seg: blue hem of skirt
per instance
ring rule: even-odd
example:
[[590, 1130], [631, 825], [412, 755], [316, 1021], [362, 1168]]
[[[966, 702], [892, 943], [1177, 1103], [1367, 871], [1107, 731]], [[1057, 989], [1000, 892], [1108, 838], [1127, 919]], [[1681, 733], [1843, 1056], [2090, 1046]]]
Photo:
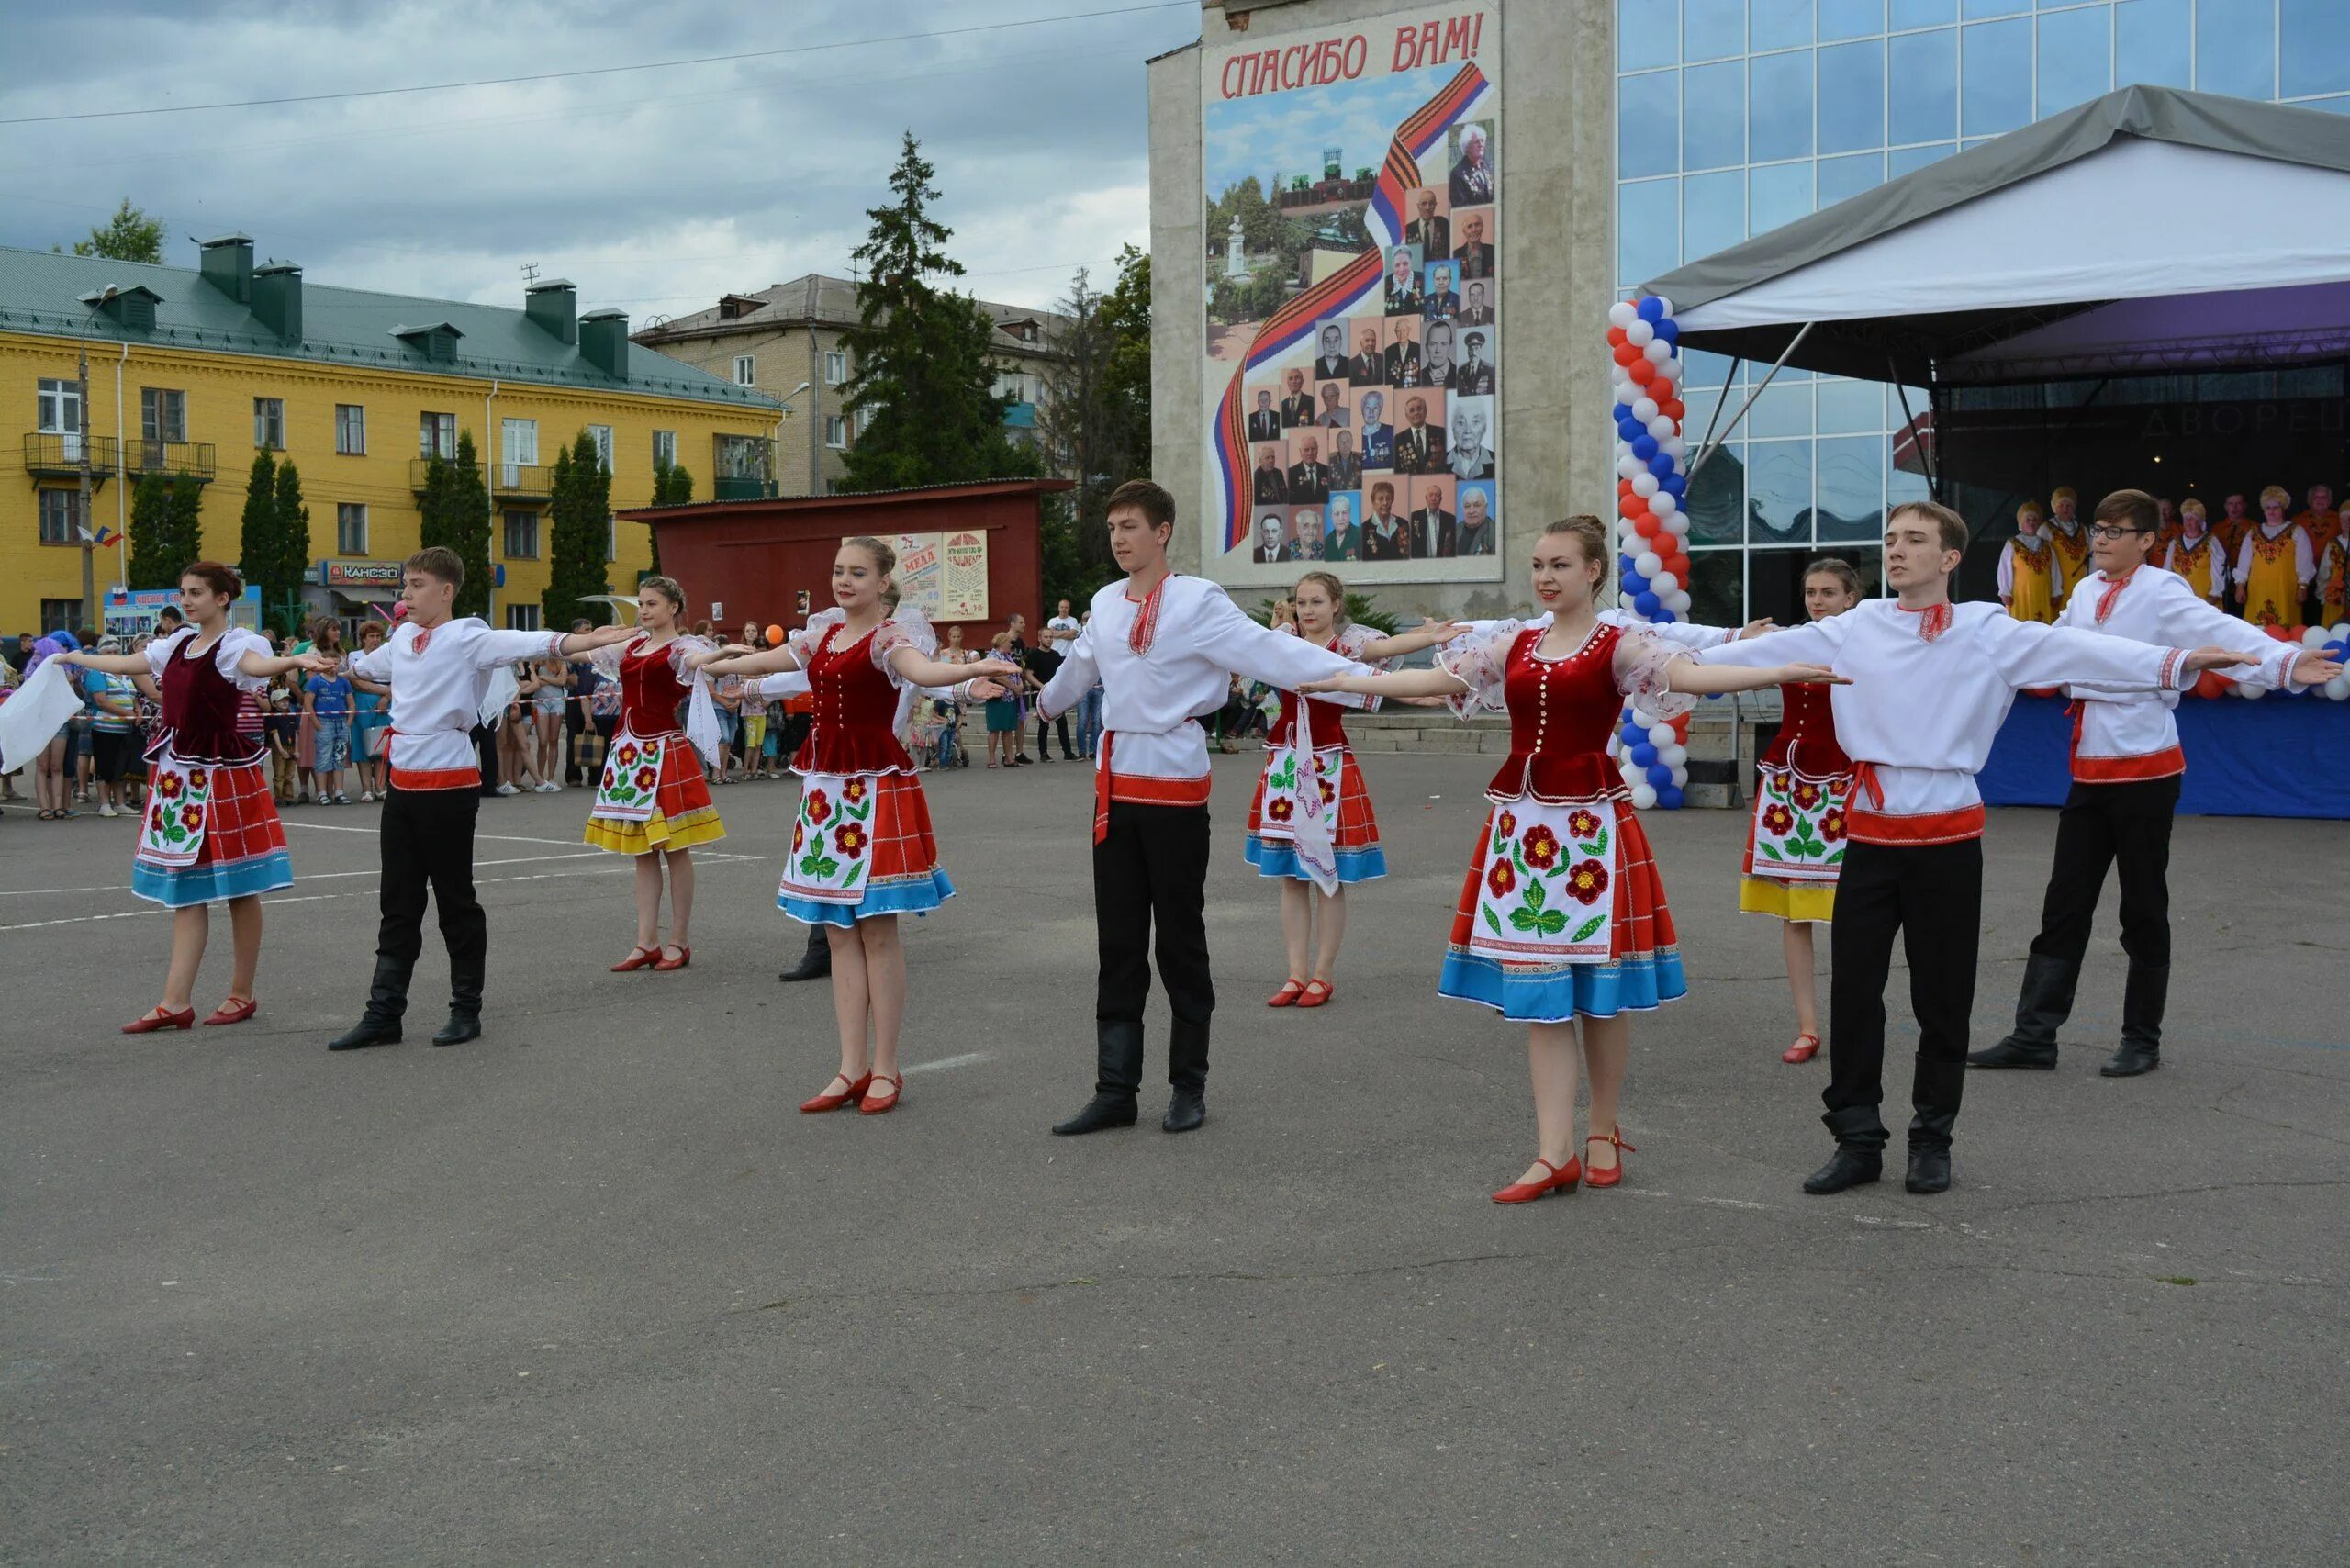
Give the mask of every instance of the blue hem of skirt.
[[269, 892], [291, 886], [294, 880], [288, 851], [279, 850], [232, 864], [206, 864], [176, 868], [157, 868], [133, 861], [131, 890], [135, 896], [173, 909], [197, 906]]
[[1510, 1020], [1532, 1023], [1565, 1023], [1579, 1015], [1606, 1019], [1623, 1012], [1648, 1011], [1687, 994], [1686, 980], [1676, 950], [1603, 964], [1559, 966], [1537, 974], [1512, 974], [1497, 959], [1456, 949], [1447, 953], [1438, 982], [1439, 994], [1493, 1008]]
[[923, 915], [955, 895], [956, 890], [943, 870], [934, 870], [929, 878], [906, 880], [869, 890], [864, 899], [854, 904], [833, 904], [779, 895], [776, 906], [789, 917], [805, 924], [850, 928], [859, 920], [909, 913]]
[[[1312, 881], [1300, 860], [1292, 844], [1286, 841], [1266, 841], [1252, 834], [1244, 840], [1244, 858], [1265, 878]], [[1382, 878], [1388, 872], [1382, 847], [1374, 846], [1362, 849], [1336, 851], [1335, 857], [1337, 880], [1344, 886]]]

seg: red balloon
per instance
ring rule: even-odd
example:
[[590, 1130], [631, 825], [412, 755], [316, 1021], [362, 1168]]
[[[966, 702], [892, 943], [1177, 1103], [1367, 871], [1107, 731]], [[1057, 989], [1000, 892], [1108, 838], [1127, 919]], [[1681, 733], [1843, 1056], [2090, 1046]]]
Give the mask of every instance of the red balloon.
[[1631, 520], [1639, 534], [1645, 539], [1653, 537], [1659, 530], [1658, 521], [1651, 513], [1642, 510], [1634, 515]]
[[1627, 364], [1628, 376], [1636, 384], [1644, 386], [1648, 386], [1656, 378], [1657, 373], [1655, 365], [1644, 357], [1636, 357]]
[[2287, 629], [2283, 640], [2298, 644], [2302, 641], [2307, 630], [2307, 626], [2296, 624]]
[[1670, 398], [1660, 402], [1660, 411], [1672, 419], [1678, 424], [1685, 418], [1686, 407], [1680, 398]]
[[1644, 357], [1639, 348], [1627, 342], [1617, 343], [1613, 352], [1613, 358], [1616, 364], [1628, 368]]
[[2206, 670], [2199, 674], [2192, 689], [2199, 698], [2214, 699], [2223, 696], [2232, 682], [2215, 671]]
[[1611, 326], [1606, 335], [1607, 341], [1611, 347], [1621, 347], [1628, 342], [1625, 328]]
[[2277, 640], [2283, 641], [2291, 639], [2291, 634], [2286, 628], [2272, 624], [2263, 628], [2266, 634]]
[[1619, 477], [1618, 486], [1619, 501], [1624, 498], [1636, 494], [1632, 480], [1627, 477]]
[[1638, 519], [1646, 516], [1646, 500], [1628, 489], [1619, 498], [1619, 515], [1628, 519]]

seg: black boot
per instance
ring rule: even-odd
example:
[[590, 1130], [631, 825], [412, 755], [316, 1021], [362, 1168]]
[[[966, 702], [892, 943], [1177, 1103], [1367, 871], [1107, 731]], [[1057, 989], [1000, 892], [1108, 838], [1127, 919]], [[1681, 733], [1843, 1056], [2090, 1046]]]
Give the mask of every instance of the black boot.
[[402, 1037], [401, 1021], [406, 1008], [409, 967], [378, 953], [371, 982], [370, 994], [364, 1016], [352, 1029], [329, 1043], [329, 1050], [348, 1050], [380, 1045], [399, 1043]]
[[478, 1007], [470, 1009], [457, 1005], [453, 1005], [448, 1020], [442, 1029], [431, 1036], [431, 1044], [437, 1047], [453, 1046], [469, 1042], [479, 1037], [482, 1033]]
[[1052, 1131], [1058, 1136], [1078, 1136], [1115, 1127], [1132, 1126], [1137, 1119], [1136, 1104], [1143, 1055], [1143, 1025], [1137, 1022], [1103, 1022], [1097, 1025], [1097, 1087], [1093, 1097], [1077, 1114], [1053, 1126]]
[[2029, 956], [2017, 1006], [2015, 1029], [1997, 1045], [1968, 1055], [1968, 1065], [1979, 1068], [2053, 1069], [2057, 1059], [2057, 1034], [2072, 1009], [2080, 968], [2077, 963], [2035, 954]]
[[1882, 1173], [1882, 1151], [1888, 1137], [1873, 1106], [1858, 1106], [1827, 1113], [1821, 1119], [1837, 1139], [1836, 1152], [1830, 1161], [1807, 1178], [1802, 1189], [1811, 1195], [1828, 1195], [1879, 1180]]
[[1913, 1119], [1908, 1131], [1908, 1159], [1905, 1185], [1909, 1193], [1926, 1194], [1947, 1191], [1951, 1182], [1951, 1141], [1964, 1090], [1965, 1066], [1953, 1062], [1919, 1061], [1913, 1081]]
[[1192, 1024], [1177, 1018], [1171, 1028], [1169, 1049], [1169, 1080], [1173, 1092], [1162, 1123], [1163, 1130], [1171, 1133], [1196, 1130], [1204, 1121], [1204, 1087], [1208, 1072], [1209, 1025], [1205, 1019]]
[[2161, 1026], [2165, 1008], [2169, 966], [2143, 966], [2132, 963], [2127, 974], [2122, 1016], [2122, 1036], [2120, 1047], [2099, 1070], [2101, 1077], [2132, 1077], [2151, 1071], [2160, 1065], [2159, 1049]]
[[831, 947], [826, 926], [813, 924], [810, 928], [808, 945], [800, 961], [792, 968], [783, 971], [778, 976], [779, 980], [787, 983], [830, 977], [831, 969]]

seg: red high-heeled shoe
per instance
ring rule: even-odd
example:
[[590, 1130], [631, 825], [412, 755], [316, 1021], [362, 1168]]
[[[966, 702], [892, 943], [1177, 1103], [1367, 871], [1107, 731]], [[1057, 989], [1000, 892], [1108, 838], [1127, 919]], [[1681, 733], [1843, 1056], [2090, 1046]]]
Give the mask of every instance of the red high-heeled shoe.
[[896, 1109], [901, 1096], [902, 1078], [901, 1074], [886, 1079], [875, 1079], [870, 1081], [875, 1085], [887, 1084], [890, 1090], [886, 1098], [878, 1097], [869, 1088], [860, 1103], [859, 1110], [861, 1114], [869, 1116], [886, 1114]]
[[1572, 1157], [1561, 1167], [1538, 1158], [1535, 1162], [1551, 1172], [1550, 1176], [1529, 1182], [1515, 1182], [1491, 1194], [1494, 1203], [1510, 1204], [1531, 1202], [1553, 1191], [1572, 1191], [1583, 1175], [1580, 1161]]
[[817, 1114], [830, 1112], [860, 1101], [874, 1080], [868, 1072], [852, 1081], [844, 1074], [834, 1075], [847, 1085], [845, 1091], [837, 1092], [826, 1092], [801, 1103], [799, 1108], [802, 1114]]
[[159, 1004], [145, 1016], [121, 1026], [120, 1032], [127, 1034], [140, 1034], [166, 1029], [187, 1030], [195, 1023], [195, 1012], [192, 1006], [173, 1013]]
[[1325, 981], [1316, 979], [1309, 981], [1294, 1004], [1301, 1008], [1317, 1008], [1327, 1004], [1335, 995], [1334, 988]]
[[691, 947], [680, 946], [678, 957], [673, 960], [665, 956], [652, 966], [656, 972], [670, 972], [688, 967], [691, 960]]
[[1268, 1007], [1287, 1007], [1294, 1005], [1306, 989], [1305, 983], [1292, 977], [1286, 980], [1282, 987], [1267, 1001]]
[[232, 998], [226, 1001], [202, 1022], [207, 1026], [232, 1025], [251, 1019], [257, 1012], [257, 999], [247, 999], [241, 1001]]
[[1626, 1152], [1638, 1152], [1637, 1148], [1622, 1140], [1618, 1126], [1610, 1135], [1595, 1135], [1586, 1138], [1586, 1148], [1591, 1142], [1611, 1143], [1617, 1152], [1617, 1164], [1610, 1168], [1587, 1167], [1584, 1184], [1594, 1188], [1611, 1188], [1620, 1184], [1623, 1175], [1622, 1155]]
[[1820, 1047], [1821, 1042], [1817, 1035], [1807, 1032], [1798, 1035], [1795, 1042], [1782, 1056], [1782, 1062], [1789, 1064], [1800, 1064], [1811, 1060]]
[[628, 956], [609, 969], [610, 973], [631, 972], [653, 967], [656, 964], [660, 957], [658, 949], [637, 945], [632, 946]]

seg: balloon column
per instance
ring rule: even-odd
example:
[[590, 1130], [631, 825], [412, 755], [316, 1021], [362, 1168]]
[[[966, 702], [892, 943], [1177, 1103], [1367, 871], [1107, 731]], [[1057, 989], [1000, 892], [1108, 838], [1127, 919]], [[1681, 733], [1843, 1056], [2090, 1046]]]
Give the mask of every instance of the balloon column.
[[[2265, 629], [2270, 637], [2310, 650], [2322, 651], [2337, 663], [2350, 659], [2350, 621], [2331, 626], [2269, 626]], [[2226, 689], [2240, 697], [2255, 700], [2265, 694], [2260, 689], [2240, 686], [2213, 672], [2205, 672], [2196, 689], [2199, 695], [2214, 696]], [[2350, 673], [2299, 695], [2322, 697], [2338, 701], [2350, 700]], [[2206, 678], [2220, 683], [2208, 690], [2202, 683]], [[2277, 696], [2296, 695], [2280, 689]]]
[[[1611, 307], [1609, 330], [1617, 475], [1618, 601], [1655, 623], [1670, 623], [1689, 611], [1685, 460], [1676, 324], [1664, 297], [1651, 296]], [[1636, 809], [1681, 807], [1687, 780], [1686, 715], [1670, 723], [1629, 702], [1611, 746]]]

